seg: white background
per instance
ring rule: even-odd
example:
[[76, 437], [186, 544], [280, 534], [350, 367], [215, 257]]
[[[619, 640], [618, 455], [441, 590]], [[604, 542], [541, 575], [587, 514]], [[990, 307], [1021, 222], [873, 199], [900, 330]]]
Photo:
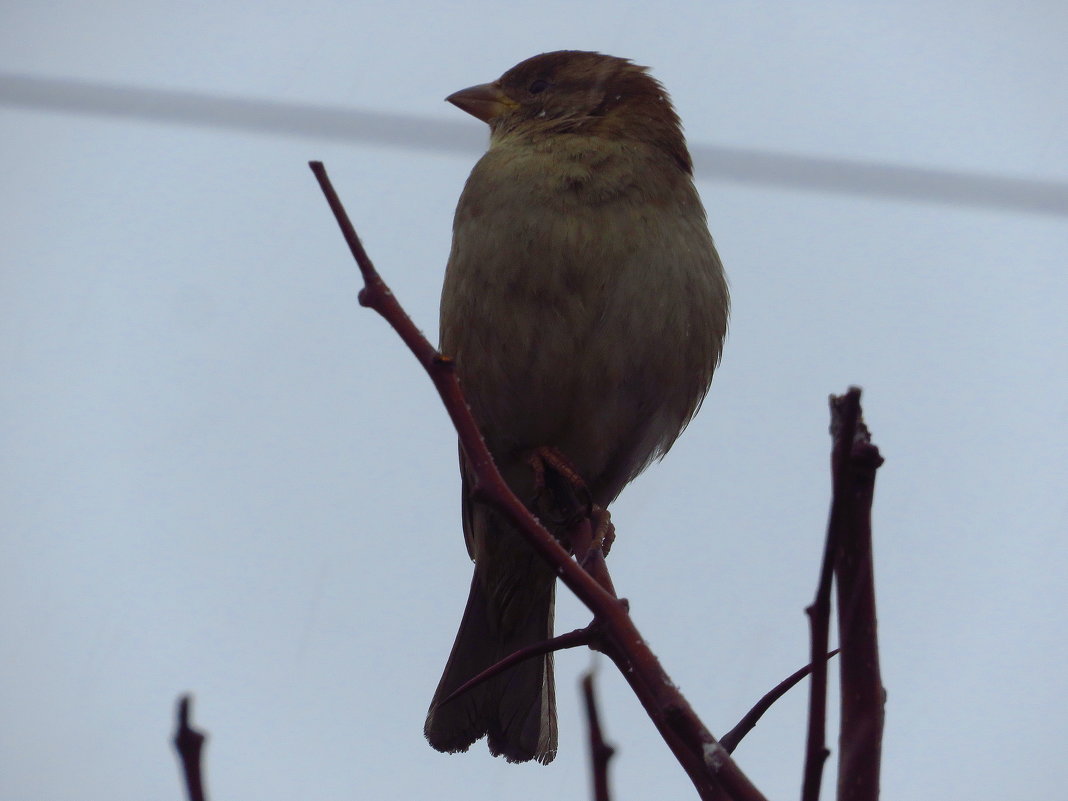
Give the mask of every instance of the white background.
[[[441, 756], [424, 743], [421, 726], [465, 600], [470, 570], [460, 531], [454, 437], [430, 384], [384, 322], [356, 304], [360, 278], [305, 162], [324, 160], [374, 260], [417, 322], [433, 333], [454, 203], [485, 139], [485, 128], [441, 99], [544, 49], [597, 49], [650, 65], [672, 94], [691, 143], [1068, 182], [1068, 12], [1062, 2], [712, 3], [165, 3], [6, 3], [0, 11], [0, 72], [413, 115], [471, 128], [468, 152], [415, 150], [0, 106], [0, 643], [0, 796], [9, 801], [182, 798], [169, 739], [176, 696], [194, 691], [196, 721], [208, 730], [207, 784], [215, 799], [588, 799], [588, 770], [576, 679], [592, 660], [581, 650], [559, 656], [560, 756], [551, 767], [506, 765], [477, 744], [467, 756]], [[806, 606], [815, 587], [829, 494], [826, 395], [862, 384], [866, 417], [888, 461], [879, 474], [874, 517], [881, 644], [888, 701], [884, 772], [885, 798], [1063, 798], [1068, 606], [1065, 479], [1068, 226], [1064, 217], [842, 194], [832, 195], [702, 178], [699, 185], [731, 281], [735, 307], [724, 361], [702, 412], [669, 456], [630, 487], [613, 509], [619, 536], [610, 565], [642, 631], [714, 733], [725, 732], [760, 695], [807, 660]], [[611, 777], [619, 799], [692, 798], [692, 789], [610, 663], [602, 661], [599, 684], [607, 733], [619, 749]], [[773, 708], [735, 756], [769, 798], [798, 796], [806, 696], [803, 687]], [[585, 624], [586, 612], [563, 597], [557, 630]]]

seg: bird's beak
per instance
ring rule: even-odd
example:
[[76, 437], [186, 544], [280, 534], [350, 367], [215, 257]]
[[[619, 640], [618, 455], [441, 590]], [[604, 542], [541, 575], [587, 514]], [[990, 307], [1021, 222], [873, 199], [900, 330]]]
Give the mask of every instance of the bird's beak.
[[454, 93], [447, 97], [446, 101], [453, 104], [462, 110], [483, 121], [488, 123], [492, 120], [515, 108], [518, 104], [503, 92], [497, 82], [469, 87]]

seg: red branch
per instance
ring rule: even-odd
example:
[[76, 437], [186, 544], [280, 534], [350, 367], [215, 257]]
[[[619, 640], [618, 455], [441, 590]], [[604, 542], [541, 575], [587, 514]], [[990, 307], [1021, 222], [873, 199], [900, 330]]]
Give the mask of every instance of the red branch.
[[190, 801], [206, 801], [201, 766], [201, 753], [207, 735], [193, 728], [190, 722], [192, 698], [188, 695], [184, 695], [179, 700], [177, 712], [177, 725], [173, 742], [182, 764], [184, 777]]
[[827, 536], [815, 600], [806, 610], [810, 620], [812, 673], [802, 801], [818, 801], [823, 765], [829, 753], [826, 744], [827, 661], [817, 657], [827, 652], [832, 581], [837, 574], [842, 682], [842, 727], [840, 733], [839, 798], [854, 801], [875, 801], [878, 796], [879, 762], [882, 732], [882, 695], [875, 638], [875, 616], [870, 519], [876, 469], [883, 462], [862, 420], [860, 389], [852, 386], [845, 395], [830, 398], [833, 445], [831, 458], [833, 495]]
[[710, 733], [660, 665], [628, 614], [626, 602], [616, 597], [580, 566], [515, 496], [499, 474], [466, 403], [450, 359], [437, 351], [416, 328], [370, 261], [320, 161], [309, 165], [316, 177], [363, 276], [365, 285], [359, 296], [360, 303], [378, 312], [399, 334], [431, 378], [458, 433], [465, 456], [475, 477], [480, 500], [505, 513], [540, 556], [555, 567], [563, 583], [590, 609], [602, 635], [595, 645], [615, 662], [704, 800], [732, 797], [738, 801], [756, 801], [764, 797], [734, 763], [727, 752]]
[[[812, 672], [812, 665], [806, 665], [788, 677], [761, 698], [739, 722], [728, 732], [720, 738], [720, 744], [732, 754], [746, 734], [753, 729], [767, 710], [778, 700], [804, 678]], [[837, 649], [826, 654], [828, 660], [839, 653]]]
[[600, 722], [594, 687], [594, 675], [591, 670], [582, 678], [582, 686], [588, 722], [592, 772], [593, 776], [594, 801], [611, 801], [608, 785], [608, 764], [614, 753], [614, 748], [605, 742]]
[[513, 666], [528, 659], [548, 653], [591, 644], [595, 634], [591, 625], [518, 650], [479, 673], [459, 686], [438, 703], [442, 706], [473, 688], [498, 675]]
[[[878, 798], [885, 697], [880, 674], [877, 634], [872, 547], [871, 512], [876, 472], [883, 460], [862, 419], [858, 420], [852, 440], [847, 466], [849, 492], [843, 497], [835, 574], [839, 637], [842, 654], [839, 664], [842, 703], [839, 740], [838, 801], [874, 801]], [[833, 408], [840, 399], [831, 399]]]

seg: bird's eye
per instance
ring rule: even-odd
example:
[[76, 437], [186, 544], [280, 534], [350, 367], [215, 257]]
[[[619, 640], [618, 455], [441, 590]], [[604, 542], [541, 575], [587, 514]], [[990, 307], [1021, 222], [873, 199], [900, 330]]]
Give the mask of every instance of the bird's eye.
[[541, 79], [536, 80], [529, 86], [528, 91], [532, 94], [538, 94], [544, 91], [549, 87], [549, 83]]

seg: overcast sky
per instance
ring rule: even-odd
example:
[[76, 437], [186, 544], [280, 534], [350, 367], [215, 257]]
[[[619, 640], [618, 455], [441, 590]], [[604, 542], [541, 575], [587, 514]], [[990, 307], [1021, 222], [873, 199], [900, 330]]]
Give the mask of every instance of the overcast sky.
[[[323, 159], [372, 257], [418, 324], [433, 333], [454, 203], [487, 137], [484, 126], [441, 100], [545, 49], [596, 49], [650, 65], [672, 94], [693, 148], [733, 149], [1068, 184], [1068, 8], [1062, 2], [652, 3], [165, 3], [5, 3], [0, 10], [0, 635], [0, 796], [7, 801], [182, 798], [169, 740], [177, 695], [194, 692], [196, 721], [209, 731], [206, 770], [214, 799], [588, 799], [588, 769], [576, 681], [592, 658], [579, 649], [559, 655], [560, 757], [550, 766], [504, 764], [478, 743], [468, 755], [441, 756], [422, 740], [422, 722], [466, 600], [470, 568], [460, 531], [455, 439], [430, 383], [385, 324], [355, 301], [361, 281], [306, 163]], [[1068, 604], [1067, 398], [1068, 216], [989, 204], [981, 207], [887, 196], [885, 180], [863, 195], [776, 187], [705, 161], [699, 186], [733, 288], [733, 317], [724, 360], [701, 413], [666, 459], [628, 488], [612, 510], [618, 533], [609, 566], [641, 629], [714, 734], [726, 732], [760, 695], [807, 660], [806, 606], [815, 588], [829, 497], [826, 395], [861, 384], [867, 421], [885, 457], [874, 502], [877, 584], [887, 715], [884, 798], [1063, 798]], [[33, 76], [424, 118], [418, 149], [402, 131], [364, 141], [88, 115], [14, 105], [11, 77]], [[692, 798], [692, 787], [609, 662], [600, 663], [603, 723], [618, 752], [611, 774], [618, 799]], [[769, 798], [798, 797], [804, 739], [805, 686], [775, 706], [735, 756]], [[558, 631], [585, 624], [584, 609], [561, 592]]]

